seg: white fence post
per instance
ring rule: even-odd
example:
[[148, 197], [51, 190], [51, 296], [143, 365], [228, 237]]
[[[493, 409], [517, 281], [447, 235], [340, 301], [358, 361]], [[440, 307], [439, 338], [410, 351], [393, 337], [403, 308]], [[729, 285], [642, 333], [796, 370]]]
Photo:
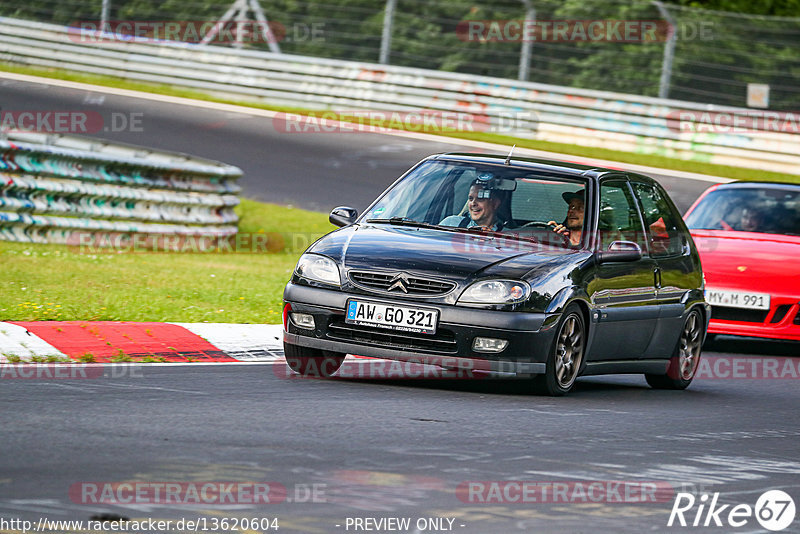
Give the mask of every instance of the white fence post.
[[536, 9], [531, 5], [530, 0], [522, 0], [526, 10], [525, 20], [523, 22], [522, 39], [520, 57], [520, 61], [518, 73], [518, 79], [521, 81], [527, 81], [529, 77], [529, 73], [532, 47], [532, 39], [525, 37], [526, 33], [524, 29], [526, 25], [535, 23], [536, 17]]
[[389, 64], [391, 46], [393, 21], [396, 4], [396, 0], [386, 0], [381, 42], [381, 46], [379, 56], [379, 64]]

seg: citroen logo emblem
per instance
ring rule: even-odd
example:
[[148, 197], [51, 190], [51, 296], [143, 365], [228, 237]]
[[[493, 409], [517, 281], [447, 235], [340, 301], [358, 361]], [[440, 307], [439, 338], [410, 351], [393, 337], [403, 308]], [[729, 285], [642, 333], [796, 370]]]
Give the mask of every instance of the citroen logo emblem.
[[390, 285], [387, 291], [391, 291], [396, 289], [400, 289], [403, 293], [408, 293], [407, 284], [408, 286], [408, 279], [407, 275], [403, 273], [399, 273], [390, 281]]

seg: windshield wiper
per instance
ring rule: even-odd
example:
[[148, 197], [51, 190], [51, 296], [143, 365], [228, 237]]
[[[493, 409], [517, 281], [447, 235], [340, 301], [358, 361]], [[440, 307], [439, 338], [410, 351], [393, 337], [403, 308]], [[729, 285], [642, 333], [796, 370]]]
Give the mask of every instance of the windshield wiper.
[[366, 220], [367, 223], [381, 223], [397, 225], [427, 228], [443, 228], [442, 226], [418, 221], [405, 217], [392, 217], [387, 219], [375, 218]]
[[465, 227], [459, 227], [435, 224], [417, 221], [406, 217], [393, 217], [389, 218], [378, 218], [368, 219], [364, 222], [373, 223], [389, 224], [423, 228], [430, 228], [454, 232], [484, 235], [504, 239], [512, 239], [535, 243], [539, 241], [536, 238], [531, 236], [522, 236], [512, 231], [514, 229], [497, 231], [491, 230], [486, 230], [479, 226]]
[[439, 226], [442, 228], [457, 232], [472, 234], [483, 235], [494, 238], [501, 239], [513, 239], [518, 241], [522, 241], [534, 243], [538, 243], [540, 241], [534, 236], [521, 235], [512, 228], [498, 231], [492, 230], [486, 230], [479, 226], [465, 227], [451, 227]]

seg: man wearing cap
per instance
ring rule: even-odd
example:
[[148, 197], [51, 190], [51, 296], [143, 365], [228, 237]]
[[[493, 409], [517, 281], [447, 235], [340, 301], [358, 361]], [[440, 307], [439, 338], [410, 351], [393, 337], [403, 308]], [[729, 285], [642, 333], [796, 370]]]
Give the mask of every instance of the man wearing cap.
[[568, 205], [568, 209], [566, 218], [564, 222], [560, 224], [555, 221], [549, 221], [548, 224], [554, 226], [553, 231], [563, 236], [569, 240], [570, 246], [578, 246], [581, 242], [583, 223], [584, 225], [584, 200], [583, 191], [578, 191], [574, 192], [563, 192], [562, 197]]
[[468, 202], [469, 216], [454, 215], [447, 217], [439, 223], [446, 226], [468, 227], [481, 227], [481, 229], [488, 231], [499, 231], [503, 229], [504, 224], [497, 216], [497, 209], [502, 201], [497, 197], [493, 190], [479, 183], [474, 183], [470, 188], [468, 196]]

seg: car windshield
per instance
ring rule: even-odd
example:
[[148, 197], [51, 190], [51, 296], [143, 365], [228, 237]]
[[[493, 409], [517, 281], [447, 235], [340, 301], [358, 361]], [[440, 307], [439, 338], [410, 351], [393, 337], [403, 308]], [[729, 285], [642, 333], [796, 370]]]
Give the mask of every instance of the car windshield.
[[574, 232], [582, 233], [583, 225], [586, 181], [549, 176], [540, 172], [502, 165], [481, 164], [452, 161], [428, 161], [419, 166], [389, 191], [365, 213], [362, 220], [369, 222], [382, 222], [413, 225], [431, 225], [450, 230], [499, 232], [505, 235], [527, 238], [550, 234], [555, 224], [567, 226]]
[[685, 219], [690, 229], [705, 229], [791, 235], [800, 235], [800, 188], [754, 188], [718, 189], [708, 194]]

